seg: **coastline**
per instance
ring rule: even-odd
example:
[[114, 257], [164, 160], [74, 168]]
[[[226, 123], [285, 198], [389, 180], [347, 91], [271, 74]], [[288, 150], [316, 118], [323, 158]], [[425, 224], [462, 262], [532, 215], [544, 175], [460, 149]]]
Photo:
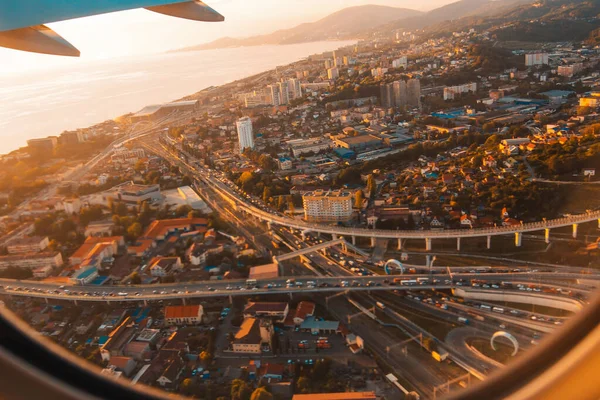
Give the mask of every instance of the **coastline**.
[[[57, 135], [66, 130], [85, 129], [139, 110], [148, 105], [166, 103], [195, 95], [210, 87], [221, 88], [247, 80], [270, 71], [277, 67], [292, 65], [312, 55], [320, 54], [355, 43], [354, 41], [336, 41], [332, 42], [313, 42], [302, 45], [255, 46], [242, 48], [189, 52], [155, 54], [123, 61], [105, 62], [93, 69], [87, 65], [81, 70], [55, 71], [39, 80], [31, 79], [29, 73], [17, 78], [0, 79], [0, 106], [3, 102], [5, 107], [0, 108], [0, 129], [5, 133], [2, 154], [8, 154], [25, 146], [28, 139]], [[244, 60], [240, 63], [231, 63], [235, 59]]]

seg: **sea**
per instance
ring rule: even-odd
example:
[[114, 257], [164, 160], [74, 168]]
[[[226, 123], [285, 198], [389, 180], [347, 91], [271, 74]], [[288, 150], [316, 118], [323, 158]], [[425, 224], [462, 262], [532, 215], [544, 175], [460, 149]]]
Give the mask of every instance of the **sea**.
[[166, 53], [97, 61], [76, 66], [72, 66], [5, 76], [0, 76], [0, 153], [7, 153], [25, 145], [28, 139], [59, 134], [63, 131], [86, 127], [131, 112], [138, 111], [147, 105], [169, 102], [211, 86], [217, 86], [297, 61], [312, 55], [334, 50], [355, 43], [350, 41], [325, 41], [290, 45], [277, 45]]

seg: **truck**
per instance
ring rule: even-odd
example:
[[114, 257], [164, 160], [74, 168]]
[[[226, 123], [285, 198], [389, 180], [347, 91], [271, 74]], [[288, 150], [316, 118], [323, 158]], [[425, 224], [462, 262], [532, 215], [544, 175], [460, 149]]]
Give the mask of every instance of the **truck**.
[[248, 288], [253, 287], [258, 284], [256, 279], [247, 279], [246, 281], [246, 285]]
[[432, 351], [432, 357], [439, 362], [445, 361], [447, 359], [448, 355], [448, 354], [446, 351], [437, 349], [439, 350], [437, 351]]
[[466, 318], [462, 317], [458, 317], [458, 321], [465, 324], [465, 325], [469, 325], [469, 320]]
[[384, 304], [380, 302], [376, 302], [376, 304], [379, 308], [383, 310], [385, 309], [385, 305]]

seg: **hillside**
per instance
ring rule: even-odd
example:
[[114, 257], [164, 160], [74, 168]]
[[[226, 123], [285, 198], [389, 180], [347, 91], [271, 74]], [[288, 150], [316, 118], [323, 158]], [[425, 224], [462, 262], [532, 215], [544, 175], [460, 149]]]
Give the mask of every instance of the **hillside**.
[[403, 19], [394, 21], [377, 28], [373, 31], [378, 33], [400, 29], [408, 30], [421, 29], [439, 24], [446, 25], [447, 21], [477, 17], [477, 19], [500, 12], [512, 9], [517, 5], [525, 3], [530, 3], [534, 0], [461, 0], [435, 9], [414, 18]]
[[185, 48], [177, 51], [187, 51], [202, 50], [228, 47], [249, 46], [271, 44], [289, 44], [332, 39], [346, 39], [353, 38], [365, 30], [371, 29], [395, 20], [419, 16], [423, 13], [410, 9], [370, 5], [345, 8], [315, 22], [302, 24], [290, 29], [279, 30], [270, 34], [243, 38], [237, 38], [225, 37], [209, 43]]
[[520, 41], [541, 42], [574, 41], [584, 40], [590, 36], [594, 30], [600, 27], [600, 21], [597, 17], [600, 13], [600, 0], [579, 1], [575, 0], [548, 0], [522, 5], [489, 16], [465, 17], [455, 20], [450, 23], [432, 25], [426, 30], [432, 34], [448, 34], [453, 31], [458, 31], [473, 28], [480, 30], [487, 29], [500, 41]]

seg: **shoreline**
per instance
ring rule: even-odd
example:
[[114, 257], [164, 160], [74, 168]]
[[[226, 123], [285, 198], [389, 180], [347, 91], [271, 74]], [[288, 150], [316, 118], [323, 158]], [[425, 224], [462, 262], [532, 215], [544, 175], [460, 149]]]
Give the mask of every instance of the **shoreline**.
[[[68, 122], [61, 124], [64, 127], [57, 129], [52, 127], [48, 128], [47, 127], [34, 129], [40, 131], [49, 131], [43, 135], [38, 134], [30, 135], [26, 134], [10, 135], [5, 136], [12, 141], [17, 141], [56, 136], [65, 131], [70, 131], [80, 129], [88, 129], [104, 122], [117, 120], [122, 117], [136, 112], [145, 107], [150, 105], [168, 103], [191, 97], [198, 95], [207, 89], [213, 87], [217, 90], [227, 89], [231, 85], [238, 84], [255, 78], [258, 76], [274, 71], [276, 67], [290, 66], [312, 56], [333, 51], [339, 48], [351, 45], [356, 41], [325, 41], [321, 42], [315, 42], [303, 43], [306, 45], [331, 44], [336, 46], [330, 50], [314, 51], [290, 61], [280, 63], [257, 72], [252, 71], [249, 75], [245, 75], [239, 78], [235, 77], [228, 79], [224, 82], [214, 85], [207, 82], [203, 84], [199, 82], [201, 89], [190, 92], [188, 88], [187, 93], [180, 95], [174, 95], [166, 94], [160, 97], [168, 100], [145, 100], [140, 106], [134, 107], [128, 107], [127, 111], [118, 113], [114, 113], [109, 117], [103, 117], [97, 118], [95, 122], [84, 125], [70, 126]], [[124, 88], [124, 94], [111, 92], [109, 97], [105, 100], [96, 100], [97, 96], [89, 96], [89, 99], [84, 99], [91, 107], [94, 103], [99, 104], [105, 104], [111, 101], [110, 98], [117, 98], [123, 95], [131, 94], [132, 90]], [[260, 47], [264, 49], [277, 48], [284, 46], [298, 46], [296, 45], [267, 45], [263, 46], [254, 46], [216, 50], [225, 52], [235, 50], [245, 49], [250, 50]], [[39, 83], [33, 83], [26, 82], [14, 86], [18, 89], [24, 88], [32, 92], [38, 89], [30, 86], [41, 85], [39, 86], [49, 85], [45, 82]], [[28, 146], [25, 142], [18, 145], [6, 145], [13, 148], [2, 152], [0, 155], [4, 156], [22, 150]], [[170, 53], [168, 61], [172, 63], [178, 61], [178, 58], [172, 56], [177, 55], [182, 57], [187, 54], [198, 53], [194, 51], [186, 51], [188, 52]], [[146, 56], [148, 60], [160, 63], [167, 53], [161, 53]], [[71, 91], [76, 91], [77, 82], [65, 88], [58, 86], [52, 90], [56, 91], [64, 90]], [[201, 77], [205, 75], [203, 68], [210, 68], [201, 65], [198, 70], [192, 72], [186, 71], [188, 79], [194, 79], [193, 72], [197, 74], [199, 69], [202, 73]], [[143, 86], [145, 82], [136, 82], [134, 88], [141, 92], [153, 89]], [[139, 60], [140, 67], [134, 66], [136, 71], [140, 71], [140, 75], [148, 71], [143, 70], [144, 64]], [[71, 106], [70, 102], [66, 104], [54, 107], [58, 109]], [[48, 116], [40, 117], [38, 116], [37, 120], [48, 120]], [[51, 115], [55, 110], [41, 110]], [[17, 128], [10, 128], [7, 122], [8, 127], [2, 128], [6, 130], [19, 129]], [[84, 104], [74, 103], [81, 108], [85, 108]], [[49, 95], [39, 94], [36, 96], [42, 98]], [[37, 119], [33, 116], [28, 116], [32, 121]], [[78, 94], [75, 93], [71, 95], [76, 98]], [[253, 60], [255, 64], [261, 60]], [[171, 81], [165, 84], [171, 86]], [[10, 103], [10, 97], [5, 100]], [[119, 65], [118, 61], [112, 65]], [[86, 90], [87, 86], [79, 90]], [[16, 126], [18, 121], [12, 122]], [[124, 71], [122, 75], [128, 75]], [[219, 79], [218, 75], [213, 79]], [[171, 76], [165, 79], [173, 79]], [[25, 111], [27, 115], [32, 113]], [[203, 50], [198, 52], [207, 53]], [[209, 73], [207, 79], [211, 78]], [[17, 104], [18, 101], [11, 100]], [[26, 95], [18, 94], [22, 97]], [[17, 115], [21, 112], [16, 111]], [[235, 73], [234, 69], [231, 73]], [[158, 70], [159, 73], [163, 71]]]

